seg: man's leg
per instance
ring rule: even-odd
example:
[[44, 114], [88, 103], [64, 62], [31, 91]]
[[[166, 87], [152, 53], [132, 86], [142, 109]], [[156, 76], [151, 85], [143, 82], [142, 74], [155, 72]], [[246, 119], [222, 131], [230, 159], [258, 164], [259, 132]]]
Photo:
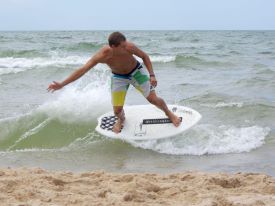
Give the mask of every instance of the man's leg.
[[122, 127], [125, 120], [125, 114], [123, 108], [123, 106], [113, 106], [113, 110], [116, 117], [117, 115], [118, 119], [114, 125], [113, 128], [113, 132], [118, 133], [120, 132]]
[[131, 83], [134, 87], [144, 95], [148, 101], [156, 106], [160, 109], [165, 112], [166, 115], [172, 122], [176, 127], [180, 125], [181, 122], [179, 117], [177, 117], [174, 113], [169, 110], [166, 104], [162, 98], [157, 97], [156, 93], [155, 93], [154, 89], [150, 84], [150, 79], [147, 74], [143, 68], [141, 68], [132, 74], [132, 78]]
[[125, 120], [125, 116], [123, 108], [124, 103], [128, 88], [129, 88], [129, 79], [117, 78], [113, 76], [112, 77], [111, 81], [112, 97], [112, 102], [114, 114], [118, 119], [114, 125], [113, 128], [113, 132], [118, 133], [121, 131], [123, 124]]
[[171, 120], [173, 124], [177, 127], [179, 126], [181, 122], [179, 117], [174, 114], [174, 113], [169, 110], [164, 100], [156, 95], [155, 91], [151, 91], [147, 99], [150, 103], [156, 106], [163, 111], [170, 120]]

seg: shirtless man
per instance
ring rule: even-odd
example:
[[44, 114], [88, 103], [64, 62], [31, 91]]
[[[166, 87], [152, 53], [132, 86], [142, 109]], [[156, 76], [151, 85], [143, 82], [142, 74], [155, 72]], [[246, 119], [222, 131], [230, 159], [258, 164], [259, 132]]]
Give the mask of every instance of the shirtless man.
[[[136, 89], [140, 91], [149, 102], [161, 109], [177, 128], [180, 124], [180, 118], [175, 115], [174, 113], [169, 110], [164, 100], [157, 96], [154, 89], [157, 85], [157, 81], [154, 73], [150, 59], [148, 55], [137, 47], [132, 43], [126, 40], [125, 36], [119, 32], [114, 32], [108, 37], [109, 44], [100, 49], [87, 63], [75, 71], [66, 79], [62, 82], [58, 82], [54, 81], [48, 86], [48, 90], [53, 92], [62, 88], [66, 85], [78, 79], [93, 67], [99, 63], [107, 64], [112, 70], [111, 84], [112, 96], [112, 101], [114, 113], [118, 118], [117, 122], [113, 125], [113, 132], [118, 133], [120, 132], [125, 120], [125, 116], [123, 108], [125, 98], [129, 85], [132, 84]], [[141, 64], [135, 59], [133, 55], [140, 57], [143, 61], [150, 75], [147, 74]]]

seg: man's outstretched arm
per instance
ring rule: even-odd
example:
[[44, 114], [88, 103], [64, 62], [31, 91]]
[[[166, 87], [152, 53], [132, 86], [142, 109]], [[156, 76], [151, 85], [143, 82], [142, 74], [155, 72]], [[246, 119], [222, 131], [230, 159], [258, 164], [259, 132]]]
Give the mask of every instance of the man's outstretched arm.
[[53, 92], [62, 88], [66, 85], [76, 80], [82, 76], [98, 63], [99, 63], [101, 58], [102, 58], [102, 54], [98, 53], [99, 54], [94, 55], [87, 63], [75, 71], [67, 78], [62, 82], [61, 83], [59, 82], [54, 81], [49, 85], [47, 90]]

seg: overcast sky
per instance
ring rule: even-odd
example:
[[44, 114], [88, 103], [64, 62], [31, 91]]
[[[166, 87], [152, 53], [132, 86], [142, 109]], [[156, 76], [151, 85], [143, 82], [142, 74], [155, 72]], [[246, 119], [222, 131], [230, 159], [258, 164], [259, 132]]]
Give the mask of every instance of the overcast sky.
[[275, 30], [275, 0], [177, 0], [139, 0], [135, 1], [131, 0], [64, 0], [0, 0], [0, 30], [168, 30], [172, 29], [179, 30], [259, 30], [264, 29], [271, 30]]

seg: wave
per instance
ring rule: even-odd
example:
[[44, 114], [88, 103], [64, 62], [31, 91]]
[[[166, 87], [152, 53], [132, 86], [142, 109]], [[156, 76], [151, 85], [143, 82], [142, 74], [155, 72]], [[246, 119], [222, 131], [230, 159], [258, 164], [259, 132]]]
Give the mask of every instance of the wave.
[[90, 50], [97, 49], [101, 48], [104, 44], [105, 43], [101, 43], [101, 44], [97, 42], [80, 42], [76, 44], [72, 47], [71, 48], [71, 49], [80, 50], [88, 50], [88, 51]]
[[196, 43], [200, 41], [200, 39], [196, 38], [195, 39], [191, 39], [190, 42], [192, 43]]
[[235, 153], [248, 152], [261, 146], [264, 144], [266, 138], [270, 131], [270, 128], [257, 126], [243, 127], [238, 128], [234, 126], [230, 126], [222, 125], [218, 127], [211, 125], [197, 125], [193, 130], [188, 133], [184, 135], [179, 136], [172, 139], [157, 140], [151, 141], [131, 141], [130, 143], [136, 147], [146, 149], [150, 149], [160, 153], [176, 155], [195, 155], [216, 154]]
[[226, 102], [228, 103], [224, 102], [219, 102], [213, 107], [215, 108], [230, 107], [236, 107], [240, 108], [243, 107], [243, 102]]
[[176, 61], [178, 62], [182, 62], [189, 63], [187, 62], [194, 63], [200, 63], [204, 62], [203, 60], [197, 57], [193, 56], [177, 55], [176, 57]]
[[259, 64], [253, 65], [257, 70], [255, 73], [255, 74], [260, 75], [270, 76], [274, 76], [275, 78], [275, 72], [274, 68], [273, 70], [269, 68], [267, 68], [267, 66]]
[[202, 105], [205, 106], [203, 105], [215, 104], [219, 102], [232, 101], [232, 96], [225, 94], [217, 92], [213, 92], [207, 91], [199, 95], [193, 96], [187, 99], [184, 100], [192, 103], [193, 102], [198, 102]]
[[180, 36], [169, 36], [165, 39], [169, 42], [177, 42], [182, 40], [182, 37]]
[[29, 70], [30, 69], [48, 67], [62, 67], [70, 65], [73, 66], [80, 65], [86, 63], [89, 57], [75, 56], [59, 57], [55, 57], [53, 56], [49, 58], [41, 58], [43, 57], [35, 58], [16, 58], [12, 57], [0, 58], [0, 75], [14, 73], [16, 73]]
[[[180, 64], [183, 66], [189, 66], [193, 65], [196, 66], [200, 65], [207, 66], [232, 66], [233, 64], [229, 62], [210, 61], [208, 61], [198, 57], [190, 55], [150, 55], [150, 58], [152, 62], [159, 63], [166, 63], [173, 62], [179, 64]], [[137, 59], [141, 60], [140, 58]]]
[[176, 58], [175, 62], [183, 66], [203, 66], [220, 67], [229, 67], [234, 66], [234, 64], [230, 62], [214, 61], [205, 60], [205, 59], [194, 56], [181, 55], [177, 55]]
[[[56, 94], [57, 95], [55, 100], [47, 102], [39, 106], [28, 113], [16, 117], [3, 119], [0, 120], [0, 149], [9, 151], [10, 150], [33, 148], [59, 148], [70, 144], [78, 138], [84, 137], [92, 131], [90, 130], [94, 130], [97, 122], [97, 117], [103, 113], [112, 109], [109, 91], [110, 87], [108, 79], [109, 73], [107, 69], [103, 70], [100, 68], [88, 73], [88, 74], [75, 84], [69, 85], [61, 91]], [[95, 81], [92, 82], [86, 80], [91, 78]]]
[[150, 58], [152, 62], [156, 62], [157, 64], [157, 62], [162, 63], [174, 62], [176, 60], [176, 56], [156, 56], [152, 55], [151, 57], [150, 55]]
[[5, 51], [0, 51], [0, 58], [3, 57], [10, 57], [17, 58], [21, 57], [30, 58], [37, 57], [46, 56], [45, 54], [40, 52], [36, 50], [3, 50]]
[[[271, 70], [267, 69], [269, 70], [261, 71], [257, 72], [258, 74], [258, 76], [254, 76], [249, 78], [244, 78], [237, 81], [236, 82], [235, 84], [244, 87], [248, 87], [252, 88], [252, 87], [256, 88], [256, 87], [260, 88], [261, 87], [266, 87], [264, 88], [271, 86], [269, 87], [273, 87], [275, 86], [275, 82], [274, 78], [271, 77], [274, 76], [275, 72]], [[267, 76], [265, 77], [262, 75], [260, 76], [259, 74], [263, 74]]]
[[202, 111], [206, 111], [207, 113], [211, 110], [211, 116], [215, 115], [217, 119], [221, 118], [228, 123], [232, 123], [234, 119], [236, 124], [241, 124], [250, 120], [255, 119], [252, 121], [258, 124], [261, 122], [270, 122], [270, 114], [274, 112], [275, 106], [274, 102], [263, 99], [248, 98], [237, 96], [233, 96], [221, 93], [212, 92], [204, 93], [184, 99], [181, 103], [187, 105], [194, 105], [192, 106], [198, 105]]
[[[30, 69], [49, 67], [62, 67], [82, 65], [86, 63], [90, 56], [77, 56], [79, 55], [62, 56], [53, 51], [48, 55], [52, 55], [49, 57], [37, 57], [33, 58], [13, 57], [6, 57], [0, 58], [0, 75], [7, 74], [12, 74], [29, 70]], [[200, 58], [192, 56], [172, 55], [150, 55], [150, 58], [153, 63], [165, 63], [174, 62], [183, 66], [191, 66], [206, 65], [210, 66], [231, 65], [230, 63], [213, 61], [206, 61]], [[142, 59], [135, 57], [140, 61], [142, 62]]]
[[[57, 67], [74, 66], [81, 65], [85, 64], [90, 57], [88, 56], [68, 56], [64, 57], [58, 56], [50, 56], [52, 57], [45, 58], [41, 57], [37, 58], [18, 58], [12, 57], [0, 58], [0, 75], [7, 74], [12, 74], [29, 70], [30, 69], [38, 68], [51, 67]], [[175, 61], [176, 56], [151, 56], [152, 63], [153, 62], [159, 62], [163, 63]], [[142, 61], [142, 59], [138, 58], [140, 61]]]
[[223, 108], [230, 107], [245, 108], [243, 107], [250, 108], [255, 108], [257, 110], [261, 109], [268, 110], [273, 110], [275, 107], [275, 105], [267, 104], [259, 102], [234, 102], [228, 101], [230, 102], [225, 102], [221, 101], [221, 102], [210, 104], [203, 104], [203, 106], [206, 106], [212, 108]]
[[258, 54], [261, 54], [266, 55], [273, 54], [273, 52], [269, 51], [261, 51], [263, 52], [258, 52]]
[[104, 43], [90, 42], [80, 42], [76, 43], [62, 46], [55, 46], [51, 47], [51, 50], [59, 50], [67, 52], [94, 52], [99, 49], [104, 45]]
[[227, 53], [235, 55], [240, 55], [241, 53], [237, 51], [232, 50]]
[[72, 39], [74, 37], [72, 36], [56, 36], [55, 39]]

